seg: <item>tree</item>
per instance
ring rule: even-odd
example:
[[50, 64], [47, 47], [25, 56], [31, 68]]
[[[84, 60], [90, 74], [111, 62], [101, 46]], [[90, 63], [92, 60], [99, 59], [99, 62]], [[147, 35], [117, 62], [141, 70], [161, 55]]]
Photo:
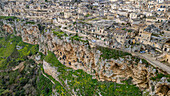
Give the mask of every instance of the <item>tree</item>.
[[49, 88], [47, 86], [45, 90], [46, 94], [50, 93], [49, 92]]

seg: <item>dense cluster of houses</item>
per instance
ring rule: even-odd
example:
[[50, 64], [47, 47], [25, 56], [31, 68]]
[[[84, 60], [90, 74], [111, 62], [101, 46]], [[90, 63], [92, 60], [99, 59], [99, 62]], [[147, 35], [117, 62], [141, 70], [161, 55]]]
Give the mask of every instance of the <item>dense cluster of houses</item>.
[[119, 48], [127, 51], [134, 52], [147, 53], [157, 57], [157, 61], [158, 60], [170, 63], [170, 1], [166, 0], [8, 0], [4, 0], [3, 7], [1, 11], [1, 15], [8, 16], [15, 16], [19, 17], [23, 19], [38, 20], [50, 21], [53, 25], [60, 25], [62, 30], [69, 32], [76, 33], [80, 35], [86, 37], [83, 39], [88, 39], [92, 44], [97, 45], [115, 48]]

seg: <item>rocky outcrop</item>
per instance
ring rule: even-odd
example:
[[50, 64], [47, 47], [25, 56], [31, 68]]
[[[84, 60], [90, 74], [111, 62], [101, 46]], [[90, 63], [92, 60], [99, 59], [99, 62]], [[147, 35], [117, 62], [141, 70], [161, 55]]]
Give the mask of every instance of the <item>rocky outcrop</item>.
[[170, 84], [164, 76], [162, 79], [161, 77], [161, 79], [156, 85], [155, 87], [156, 91], [155, 89], [156, 94], [161, 95], [159, 96], [164, 96], [165, 95], [170, 96]]
[[[160, 83], [158, 82], [154, 83], [154, 81], [150, 80], [150, 78], [156, 75], [155, 70], [159, 70], [151, 66], [151, 65], [147, 66], [141, 62], [137, 62], [133, 61], [131, 56], [127, 56], [122, 58], [116, 59], [103, 59], [101, 56], [101, 52], [95, 48], [90, 48], [89, 44], [74, 40], [73, 41], [69, 40], [69, 37], [63, 36], [62, 39], [56, 36], [48, 29], [46, 30], [48, 31], [43, 34], [41, 34], [38, 28], [38, 26], [34, 25], [26, 25], [22, 26], [19, 23], [14, 27], [18, 29], [16, 35], [21, 36], [23, 41], [32, 44], [39, 44], [39, 51], [45, 54], [47, 54], [48, 51], [52, 51], [63, 65], [70, 67], [76, 70], [81, 69], [90, 74], [95, 78], [100, 81], [111, 81], [119, 83], [124, 80], [131, 78], [133, 79], [133, 84], [135, 84], [142, 90], [148, 90], [152, 95], [157, 94], [162, 95], [166, 95], [170, 94], [170, 87], [169, 82]], [[57, 80], [57, 75], [60, 74], [56, 71], [57, 69], [49, 64], [47, 62], [43, 61], [43, 66], [45, 73], [46, 73], [50, 75], [55, 79]], [[7, 24], [3, 26], [4, 30], [9, 33], [13, 33], [13, 27]], [[154, 91], [152, 86], [155, 86]]]
[[5, 30], [6, 30], [7, 33], [13, 33], [13, 29], [10, 25], [6, 24], [4, 24], [2, 28]]
[[54, 79], [58, 80], [58, 79], [57, 76], [58, 78], [56, 71], [57, 69], [56, 68], [51, 66], [50, 64], [45, 61], [43, 61], [43, 66], [44, 72], [48, 74], [49, 75], [51, 75]]

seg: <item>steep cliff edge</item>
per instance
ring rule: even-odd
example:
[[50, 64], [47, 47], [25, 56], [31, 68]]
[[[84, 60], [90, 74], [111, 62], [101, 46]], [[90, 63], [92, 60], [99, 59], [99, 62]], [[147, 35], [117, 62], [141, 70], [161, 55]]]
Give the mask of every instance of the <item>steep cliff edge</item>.
[[[83, 42], [83, 41], [72, 38], [70, 38], [74, 36], [62, 35], [64, 36], [60, 37], [53, 32], [52, 29], [48, 29], [46, 28], [43, 33], [41, 32], [40, 31], [38, 26], [37, 25], [27, 24], [26, 23], [21, 21], [10, 23], [7, 21], [3, 20], [3, 23], [1, 27], [3, 32], [2, 31], [0, 36], [5, 36], [8, 34], [13, 34], [19, 36], [21, 36], [23, 41], [32, 44], [38, 44], [39, 46], [39, 51], [47, 55], [49, 51], [53, 52], [61, 63], [66, 66], [72, 68], [76, 70], [81, 69], [89, 74], [91, 74], [93, 78], [98, 80], [99, 81], [111, 81], [119, 83], [124, 83], [121, 81], [129, 80], [127, 79], [132, 78], [132, 83], [139, 87], [142, 91], [150, 92], [150, 95], [156, 95], [154, 94], [163, 95], [170, 95], [170, 79], [169, 74], [158, 69], [152, 66], [147, 62], [143, 60], [138, 57], [131, 56], [131, 54], [128, 54], [121, 51], [118, 51], [114, 49], [105, 48], [100, 46], [96, 47], [91, 47], [89, 43], [87, 42]], [[52, 65], [48, 65], [48, 63], [44, 61], [43, 64], [44, 71], [49, 75], [51, 75], [54, 79], [58, 80], [57, 76], [58, 76], [59, 72], [58, 74], [56, 67], [49, 67]], [[73, 91], [72, 92], [73, 94], [77, 94]], [[112, 56], [112, 54], [117, 54], [115, 55]], [[104, 50], [108, 50], [107, 52]], [[111, 56], [107, 56], [107, 55], [111, 55]]]

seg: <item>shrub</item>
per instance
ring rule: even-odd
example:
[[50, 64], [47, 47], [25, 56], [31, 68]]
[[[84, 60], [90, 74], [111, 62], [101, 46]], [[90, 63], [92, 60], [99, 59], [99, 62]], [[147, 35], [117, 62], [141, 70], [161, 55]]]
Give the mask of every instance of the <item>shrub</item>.
[[128, 55], [132, 55], [129, 53], [117, 50], [104, 47], [100, 46], [95, 47], [98, 49], [96, 50], [100, 50], [102, 52], [101, 57], [103, 57], [105, 59], [112, 59], [110, 58], [119, 59], [117, 58], [122, 57]]
[[27, 24], [35, 24], [35, 22], [28, 21], [28, 22], [25, 23]]
[[170, 75], [169, 74], [167, 75], [160, 73], [158, 74], [156, 75], [158, 76], [152, 77], [151, 76], [151, 80], [159, 80], [163, 77], [167, 77], [169, 81], [170, 79]]
[[34, 54], [38, 53], [39, 49], [39, 45], [35, 45], [33, 46], [32, 46], [30, 50], [32, 55], [36, 55]]
[[18, 18], [14, 16], [0, 16], [0, 19], [8, 20], [12, 21]]
[[40, 33], [44, 34], [44, 32], [45, 26], [40, 25], [42, 24], [37, 24], [38, 27], [40, 31]]

